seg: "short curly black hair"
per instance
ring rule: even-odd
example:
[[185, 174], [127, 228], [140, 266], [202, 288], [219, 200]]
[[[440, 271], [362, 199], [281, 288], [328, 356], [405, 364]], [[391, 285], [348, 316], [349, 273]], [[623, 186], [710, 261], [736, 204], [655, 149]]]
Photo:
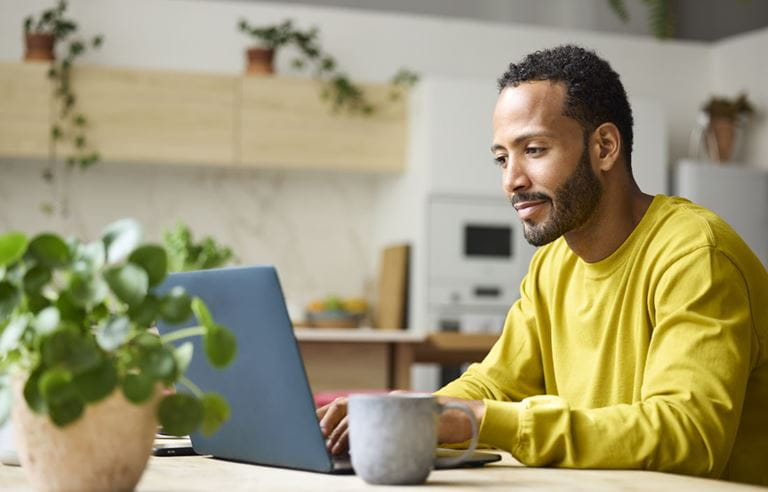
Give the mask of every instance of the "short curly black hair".
[[566, 87], [565, 115], [575, 119], [583, 126], [586, 136], [603, 123], [610, 122], [616, 125], [623, 141], [623, 156], [631, 172], [631, 155], [633, 140], [633, 118], [627, 95], [618, 75], [607, 62], [592, 51], [573, 45], [564, 45], [550, 49], [537, 51], [528, 55], [519, 63], [511, 63], [508, 70], [498, 80], [499, 93], [508, 86], [517, 87], [521, 82], [545, 80], [564, 83]]

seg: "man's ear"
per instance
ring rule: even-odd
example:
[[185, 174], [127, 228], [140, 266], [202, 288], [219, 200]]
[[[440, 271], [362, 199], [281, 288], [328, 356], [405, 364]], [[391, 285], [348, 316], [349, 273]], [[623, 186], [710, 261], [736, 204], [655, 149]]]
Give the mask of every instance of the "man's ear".
[[593, 133], [598, 151], [597, 159], [598, 167], [603, 171], [609, 171], [619, 159], [621, 154], [621, 137], [618, 128], [612, 123], [605, 123], [597, 127]]

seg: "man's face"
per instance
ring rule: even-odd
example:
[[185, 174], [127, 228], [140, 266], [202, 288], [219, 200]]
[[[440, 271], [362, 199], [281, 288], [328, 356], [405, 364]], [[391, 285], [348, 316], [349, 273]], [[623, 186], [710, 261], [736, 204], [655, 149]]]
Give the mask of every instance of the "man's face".
[[535, 81], [504, 89], [498, 99], [493, 116], [494, 138], [492, 150], [497, 162], [503, 170], [503, 188], [524, 224], [524, 234], [527, 241], [536, 246], [544, 245], [571, 231], [575, 230], [587, 223], [597, 207], [602, 193], [602, 187], [593, 169], [583, 129], [576, 120], [563, 115], [565, 88], [563, 84], [546, 81]]

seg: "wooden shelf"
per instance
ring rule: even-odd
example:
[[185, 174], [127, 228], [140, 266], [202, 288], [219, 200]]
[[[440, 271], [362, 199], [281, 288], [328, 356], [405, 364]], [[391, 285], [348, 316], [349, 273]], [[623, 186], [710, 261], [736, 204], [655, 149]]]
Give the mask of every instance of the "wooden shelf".
[[89, 134], [106, 160], [200, 165], [213, 164], [234, 164], [235, 144], [236, 87], [239, 77], [232, 76], [122, 69], [89, 66], [76, 69], [73, 73], [73, 86], [78, 96], [79, 108], [94, 125]]
[[[286, 169], [336, 170], [359, 172], [396, 172], [404, 169], [406, 137], [406, 101], [385, 102], [374, 115], [365, 117], [334, 113], [319, 97], [320, 86], [313, 80], [276, 77], [254, 77], [116, 68], [99, 66], [78, 66], [73, 71], [73, 88], [78, 97], [78, 108], [88, 117], [91, 127], [87, 134], [106, 161]], [[51, 83], [46, 79], [47, 63], [6, 63], [0, 63], [0, 157], [48, 157], [52, 101]], [[387, 85], [363, 85], [372, 101], [386, 101]]]
[[[241, 161], [245, 166], [315, 169], [330, 169], [346, 171], [365, 170], [387, 172], [402, 170], [405, 151], [405, 105], [403, 101], [381, 103], [379, 111], [370, 116], [348, 115], [340, 112], [334, 113], [330, 106], [319, 98], [320, 85], [312, 80], [265, 77], [242, 77]], [[386, 101], [386, 86], [362, 85], [372, 101]]]
[[0, 63], [0, 155], [19, 157], [47, 157], [49, 149], [51, 102], [51, 87], [47, 79], [48, 63]]

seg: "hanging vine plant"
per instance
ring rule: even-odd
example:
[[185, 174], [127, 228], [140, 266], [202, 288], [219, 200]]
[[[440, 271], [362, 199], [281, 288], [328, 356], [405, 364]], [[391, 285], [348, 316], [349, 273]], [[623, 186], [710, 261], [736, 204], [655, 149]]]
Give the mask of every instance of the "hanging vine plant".
[[[87, 136], [89, 121], [85, 114], [78, 109], [78, 98], [72, 86], [72, 71], [76, 60], [90, 49], [97, 49], [103, 44], [103, 35], [97, 35], [89, 40], [74, 37], [78, 29], [78, 25], [74, 20], [66, 18], [67, 1], [59, 0], [56, 6], [41, 12], [37, 18], [30, 16], [25, 19], [23, 24], [27, 45], [25, 60], [48, 60], [51, 64], [47, 75], [53, 86], [54, 106], [54, 116], [50, 131], [52, 143], [49, 164], [43, 175], [46, 180], [51, 182], [55, 179], [56, 151], [59, 146], [67, 144], [67, 152], [63, 159], [68, 169], [76, 168], [85, 169], [97, 163], [100, 159], [100, 155]], [[43, 44], [50, 47], [50, 53], [41, 52], [29, 44], [31, 39], [34, 44], [36, 39], [44, 39]], [[56, 57], [55, 47], [63, 45], [63, 56]], [[52, 204], [46, 204], [43, 208], [48, 212], [52, 212]]]
[[[277, 25], [253, 26], [244, 19], [240, 19], [238, 29], [254, 39], [257, 45], [247, 50], [248, 65], [246, 72], [251, 74], [266, 75], [274, 73], [272, 62], [277, 51], [284, 47], [293, 46], [299, 53], [292, 61], [293, 67], [299, 69], [309, 69], [315, 79], [321, 82], [320, 98], [329, 104], [334, 111], [345, 111], [351, 114], [371, 115], [378, 108], [367, 96], [364, 90], [339, 69], [335, 58], [323, 50], [318, 40], [319, 32], [315, 26], [305, 31], [295, 28], [292, 19], [287, 19]], [[406, 69], [401, 69], [391, 78], [389, 96], [391, 101], [399, 99], [407, 89], [415, 85], [419, 78], [416, 73]]]

